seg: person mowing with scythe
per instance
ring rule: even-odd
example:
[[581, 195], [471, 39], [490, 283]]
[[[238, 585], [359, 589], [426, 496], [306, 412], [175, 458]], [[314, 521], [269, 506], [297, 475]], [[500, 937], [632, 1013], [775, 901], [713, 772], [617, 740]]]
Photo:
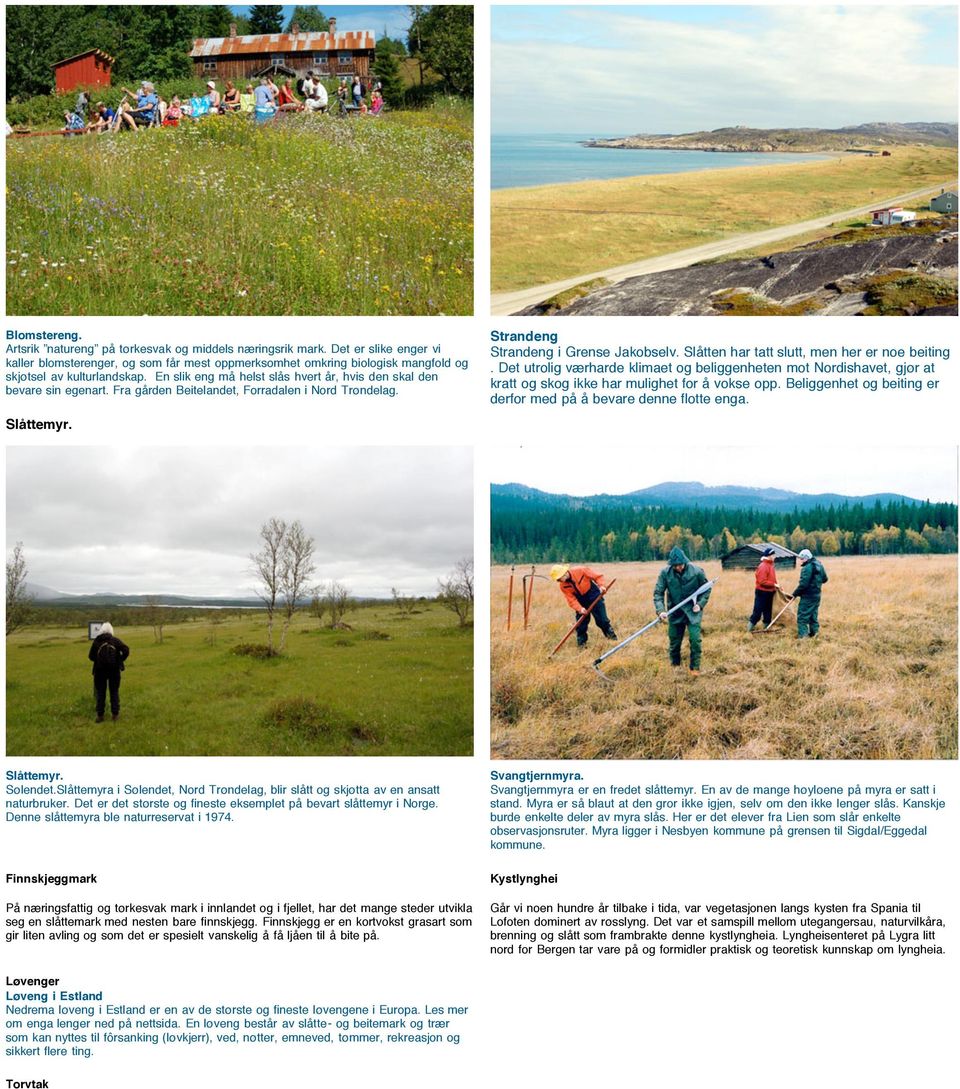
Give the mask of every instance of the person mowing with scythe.
[[552, 566], [549, 576], [557, 582], [570, 607], [582, 618], [576, 627], [577, 647], [584, 647], [587, 642], [587, 631], [591, 616], [606, 638], [615, 640], [617, 636], [607, 615], [605, 604], [602, 598], [606, 588], [606, 582], [602, 575], [584, 566], [574, 568], [562, 563]]
[[709, 599], [710, 588], [668, 617], [669, 610], [681, 603], [709, 581], [701, 568], [691, 563], [680, 547], [673, 547], [667, 558], [668, 564], [660, 573], [653, 593], [654, 607], [661, 621], [668, 622], [669, 653], [671, 666], [678, 667], [682, 666], [681, 649], [684, 632], [688, 634], [690, 657], [690, 674], [699, 677], [702, 650], [701, 627], [702, 611]]
[[809, 549], [804, 548], [798, 553], [801, 569], [798, 584], [790, 598], [800, 598], [797, 613], [797, 638], [816, 637], [820, 629], [818, 617], [821, 595], [821, 588], [828, 580], [828, 576], [820, 560], [814, 557]]

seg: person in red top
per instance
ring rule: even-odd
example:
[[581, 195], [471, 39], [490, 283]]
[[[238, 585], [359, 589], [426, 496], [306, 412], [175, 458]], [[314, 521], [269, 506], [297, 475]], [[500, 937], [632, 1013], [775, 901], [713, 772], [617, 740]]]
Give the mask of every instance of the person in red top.
[[582, 618], [576, 629], [577, 645], [581, 647], [586, 645], [590, 616], [608, 639], [615, 640], [617, 636], [607, 615], [605, 604], [601, 598], [606, 586], [603, 576], [584, 566], [572, 567], [562, 563], [552, 566], [550, 573], [551, 578], [557, 581], [561, 590], [573, 610]]
[[279, 110], [290, 111], [301, 109], [301, 104], [294, 94], [290, 84], [291, 80], [287, 79], [279, 90], [277, 102]]
[[768, 627], [771, 621], [775, 592], [780, 588], [775, 569], [775, 554], [773, 549], [768, 547], [764, 551], [755, 573], [755, 594], [753, 611], [749, 619], [748, 631], [753, 632], [762, 618], [764, 628]]

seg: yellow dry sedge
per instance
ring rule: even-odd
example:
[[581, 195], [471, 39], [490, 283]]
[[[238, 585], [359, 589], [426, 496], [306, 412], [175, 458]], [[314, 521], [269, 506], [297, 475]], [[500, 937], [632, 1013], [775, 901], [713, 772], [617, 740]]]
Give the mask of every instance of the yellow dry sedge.
[[[656, 627], [613, 656], [602, 667], [612, 684], [596, 676], [592, 661], [611, 647], [591, 622], [588, 646], [579, 651], [572, 636], [552, 660], [547, 656], [571, 625], [574, 616], [555, 585], [536, 579], [528, 631], [524, 631], [519, 581], [516, 577], [512, 630], [506, 631], [508, 568], [496, 567], [491, 574], [491, 749], [493, 757], [508, 759], [941, 759], [957, 755], [957, 583], [955, 555], [826, 558], [830, 580], [823, 590], [820, 637], [798, 641], [792, 607], [781, 625], [765, 635], [746, 631], [753, 600], [753, 572], [724, 572], [704, 615], [702, 675], [696, 678], [668, 665], [666, 628]], [[662, 562], [600, 566], [607, 579], [617, 577], [606, 607], [622, 639], [653, 618], [652, 590]], [[797, 571], [781, 572], [781, 585], [789, 592], [795, 587]], [[711, 579], [721, 572], [718, 560], [701, 564]]]

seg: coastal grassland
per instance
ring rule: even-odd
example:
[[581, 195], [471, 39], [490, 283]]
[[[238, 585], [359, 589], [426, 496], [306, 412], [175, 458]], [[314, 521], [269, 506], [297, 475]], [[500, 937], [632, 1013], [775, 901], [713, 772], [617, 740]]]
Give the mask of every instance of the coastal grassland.
[[215, 625], [208, 617], [166, 627], [162, 644], [155, 642], [151, 627], [117, 629], [132, 651], [121, 683], [121, 719], [96, 725], [86, 629], [28, 628], [7, 638], [7, 754], [18, 756], [216, 756], [471, 755], [473, 748], [473, 628], [459, 628], [452, 613], [433, 602], [405, 619], [386, 603], [347, 614], [352, 630], [325, 629], [306, 616], [295, 617], [283, 656], [262, 660], [232, 652], [239, 645], [266, 642], [266, 620], [261, 612], [239, 618], [232, 612]]
[[[496, 567], [491, 574], [491, 741], [493, 757], [507, 759], [943, 759], [957, 756], [957, 595], [956, 556], [826, 557], [829, 581], [823, 590], [819, 637], [797, 641], [793, 606], [770, 633], [748, 634], [747, 621], [753, 603], [753, 572], [724, 572], [704, 613], [702, 675], [669, 666], [666, 631], [659, 625], [617, 653], [601, 666], [609, 681], [596, 675], [591, 662], [611, 647], [592, 624], [587, 648], [578, 651], [573, 636], [552, 660], [548, 655], [570, 626], [573, 614], [556, 588], [538, 581], [528, 630], [524, 633], [518, 591], [511, 632], [505, 631], [509, 569]], [[606, 565], [604, 575], [619, 580], [609, 593], [608, 613], [622, 639], [653, 619], [652, 591], [661, 563]], [[797, 571], [782, 571], [779, 580], [788, 593], [795, 587]], [[715, 561], [702, 564], [709, 578], [721, 573]]]
[[473, 132], [471, 107], [448, 99], [425, 111], [396, 111], [379, 118], [291, 115], [259, 127], [247, 116], [216, 117], [174, 128], [70, 138], [55, 136], [7, 140], [7, 314], [117, 315], [462, 314], [472, 313]]
[[[491, 194], [492, 291], [508, 291], [588, 273], [722, 239], [728, 236], [791, 224], [935, 184], [953, 185], [957, 174], [957, 149], [920, 146], [898, 147], [890, 157], [840, 156], [820, 161], [615, 179], [496, 191]], [[629, 155], [629, 151], [612, 150], [607, 154]]]

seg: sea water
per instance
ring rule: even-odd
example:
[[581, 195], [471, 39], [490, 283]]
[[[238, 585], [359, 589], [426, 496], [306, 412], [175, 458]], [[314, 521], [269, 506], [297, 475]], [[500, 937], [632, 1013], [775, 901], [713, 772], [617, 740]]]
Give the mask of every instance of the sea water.
[[493, 189], [626, 177], [637, 175], [678, 173], [699, 170], [800, 162], [828, 158], [824, 155], [788, 153], [728, 153], [696, 151], [606, 148], [583, 147], [581, 141], [605, 137], [577, 134], [502, 134], [491, 137], [491, 184]]

